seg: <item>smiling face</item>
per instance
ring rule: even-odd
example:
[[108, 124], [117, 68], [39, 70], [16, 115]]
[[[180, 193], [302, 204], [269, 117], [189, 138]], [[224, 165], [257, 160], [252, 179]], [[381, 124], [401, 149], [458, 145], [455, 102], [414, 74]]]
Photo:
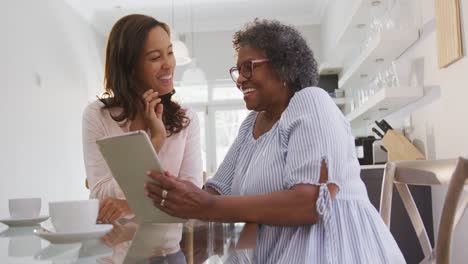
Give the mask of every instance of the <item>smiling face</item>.
[[175, 59], [169, 34], [160, 26], [156, 26], [148, 32], [144, 45], [139, 57], [135, 70], [136, 81], [142, 90], [145, 91], [149, 89], [159, 92], [159, 95], [163, 95], [168, 93], [173, 90], [173, 77], [175, 65]]
[[[247, 109], [254, 110], [258, 112], [262, 111], [273, 112], [280, 110], [284, 110], [288, 103], [290, 98], [290, 93], [287, 87], [283, 86], [282, 82], [270, 66], [268, 62], [262, 62], [260, 63], [254, 64], [252, 73], [250, 78], [247, 79], [241, 74], [238, 79], [237, 83], [239, 88], [243, 93]], [[237, 67], [244, 64], [249, 61], [267, 58], [263, 51], [254, 47], [247, 45], [245, 45], [239, 48], [238, 52]]]

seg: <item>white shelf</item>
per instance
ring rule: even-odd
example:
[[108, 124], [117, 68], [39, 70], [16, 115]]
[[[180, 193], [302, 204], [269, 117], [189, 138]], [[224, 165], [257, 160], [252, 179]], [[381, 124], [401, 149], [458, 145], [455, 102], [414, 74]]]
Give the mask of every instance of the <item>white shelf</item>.
[[393, 30], [383, 31], [375, 37], [366, 50], [361, 53], [358, 57], [339, 79], [338, 84], [339, 88], [345, 90], [351, 87], [363, 87], [369, 83], [372, 77], [386, 65], [390, 63], [403, 53], [408, 47], [418, 39], [419, 34], [417, 29], [410, 29], [406, 30]]
[[344, 106], [346, 103], [346, 99], [344, 98], [332, 98], [336, 105], [337, 104], [339, 106]]
[[331, 63], [325, 62], [319, 65], [319, 74], [322, 75], [327, 75], [338, 74], [342, 71], [342, 67], [341, 63]]
[[386, 7], [389, 0], [380, 0], [380, 4], [376, 7], [371, 4], [376, 0], [354, 0], [354, 4], [349, 7], [348, 15], [341, 28], [337, 30], [337, 37], [333, 40], [331, 44], [333, 52], [328, 59], [319, 66], [320, 74], [327, 74], [327, 72], [333, 72], [340, 73], [343, 68], [343, 61], [351, 52], [355, 52], [355, 43], [361, 43], [366, 37], [366, 33], [369, 29], [371, 20], [371, 14], [378, 14]]
[[[342, 30], [338, 35], [336, 42], [336, 46], [353, 41], [358, 36], [362, 37], [368, 29], [371, 18], [370, 15], [373, 13], [377, 13], [385, 8], [389, 0], [381, 0], [379, 6], [372, 6], [372, 2], [376, 2], [373, 0], [360, 0], [356, 1], [350, 11], [351, 14], [345, 24]], [[359, 25], [364, 25], [364, 29], [357, 26]]]
[[361, 170], [376, 169], [384, 169], [386, 165], [387, 164], [379, 164], [375, 165], [362, 165], [360, 166]]
[[383, 117], [418, 99], [423, 96], [423, 90], [422, 86], [400, 86], [398, 87], [384, 88], [382, 89], [371, 97], [362, 105], [346, 115], [346, 117], [353, 127], [357, 127], [367, 124]]

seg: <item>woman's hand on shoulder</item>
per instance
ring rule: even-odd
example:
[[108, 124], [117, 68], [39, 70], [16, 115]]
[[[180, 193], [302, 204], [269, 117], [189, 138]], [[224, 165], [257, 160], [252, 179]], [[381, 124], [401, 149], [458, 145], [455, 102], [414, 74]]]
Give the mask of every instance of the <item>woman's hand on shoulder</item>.
[[107, 197], [100, 201], [98, 217], [97, 220], [102, 223], [111, 223], [120, 218], [127, 215], [131, 214], [132, 212], [126, 200], [119, 199]]
[[165, 126], [162, 120], [162, 115], [164, 110], [162, 105], [161, 100], [158, 96], [159, 94], [152, 89], [148, 89], [143, 95], [143, 99], [145, 103], [145, 109], [144, 118], [147, 126], [150, 130], [151, 134], [151, 138], [153, 145], [158, 152], [163, 144], [166, 137], [166, 131]]
[[189, 219], [199, 219], [204, 220], [210, 218], [210, 210], [214, 203], [214, 195], [204, 191], [189, 181], [178, 179], [167, 172], [163, 173], [156, 171], [152, 171], [148, 173], [148, 176], [155, 181], [147, 181], [145, 185], [146, 195], [153, 200], [154, 206], [167, 213], [173, 216]]

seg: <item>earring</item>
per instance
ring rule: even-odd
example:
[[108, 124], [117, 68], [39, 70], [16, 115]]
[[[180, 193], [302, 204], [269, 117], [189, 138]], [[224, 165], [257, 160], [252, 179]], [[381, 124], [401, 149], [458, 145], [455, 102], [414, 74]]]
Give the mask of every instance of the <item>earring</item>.
[[283, 83], [283, 87], [287, 87], [285, 86], [287, 85], [285, 81]]

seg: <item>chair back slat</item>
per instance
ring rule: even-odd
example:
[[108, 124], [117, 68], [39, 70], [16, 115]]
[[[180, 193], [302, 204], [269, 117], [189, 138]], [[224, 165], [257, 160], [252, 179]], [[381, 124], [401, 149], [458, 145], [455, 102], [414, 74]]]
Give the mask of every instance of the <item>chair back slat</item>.
[[431, 255], [432, 251], [432, 246], [430, 241], [425, 227], [416, 205], [414, 200], [408, 187], [409, 185], [396, 183], [396, 187], [399, 193], [412, 224], [424, 254], [425, 258], [427, 258]]
[[[414, 228], [416, 232], [425, 257], [422, 263], [428, 263], [449, 264], [451, 244], [454, 229], [462, 217], [468, 205], [468, 196], [461, 199], [464, 188], [468, 183], [468, 160], [461, 157], [457, 159], [433, 160], [401, 161], [396, 161], [387, 163], [384, 172], [380, 205], [380, 213], [385, 224], [390, 227], [391, 206], [393, 187], [393, 183], [396, 186]], [[408, 185], [420, 185], [425, 186], [444, 185], [448, 185], [448, 190], [444, 203], [435, 248], [432, 247], [420, 215], [413, 198], [409, 190]]]
[[451, 246], [454, 228], [459, 219], [456, 219], [458, 214], [458, 218], [460, 218], [466, 208], [466, 204], [462, 204], [461, 209], [458, 205], [468, 178], [468, 160], [463, 158], [459, 158], [451, 180], [448, 189], [445, 199], [442, 212], [436, 244], [436, 251], [437, 263], [442, 264], [450, 264]]

